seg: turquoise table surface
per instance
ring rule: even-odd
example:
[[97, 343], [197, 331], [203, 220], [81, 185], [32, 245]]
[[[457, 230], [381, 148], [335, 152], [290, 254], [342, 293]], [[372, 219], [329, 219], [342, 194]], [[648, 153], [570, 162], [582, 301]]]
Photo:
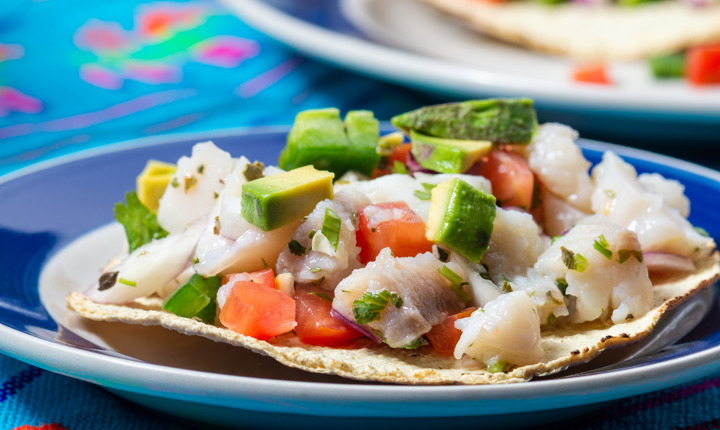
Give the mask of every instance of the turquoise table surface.
[[[290, 124], [299, 110], [331, 106], [342, 109], [371, 109], [380, 120], [421, 105], [442, 101], [437, 98], [338, 69], [301, 56], [251, 28], [226, 11], [221, 4], [209, 1], [177, 1], [1, 0], [0, 5], [0, 175], [46, 160], [114, 142], [155, 135], [243, 127]], [[0, 354], [0, 429], [84, 430], [97, 429], [185, 429], [189, 426], [140, 407], [91, 384], [43, 370]], [[624, 399], [571, 423], [559, 423], [552, 428], [605, 429], [697, 429], [720, 428], [720, 374], [660, 392]]]

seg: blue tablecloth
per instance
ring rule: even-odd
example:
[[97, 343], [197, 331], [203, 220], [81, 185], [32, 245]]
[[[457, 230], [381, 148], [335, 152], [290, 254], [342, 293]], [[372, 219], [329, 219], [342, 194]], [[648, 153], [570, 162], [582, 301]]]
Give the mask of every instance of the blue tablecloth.
[[[391, 115], [440, 100], [331, 67], [300, 56], [247, 26], [216, 3], [201, 1], [175, 2], [127, 1], [41, 1], [3, 0], [0, 4], [0, 174], [67, 153], [119, 141], [151, 135], [235, 127], [291, 123], [296, 113], [303, 109], [333, 106], [343, 109], [372, 109], [381, 120]], [[89, 429], [180, 429], [186, 427], [121, 399], [92, 384], [58, 375], [0, 355], [0, 429], [84, 430]], [[660, 392], [626, 399], [566, 427], [586, 429], [703, 429], [720, 427], [720, 377], [714, 376]]]

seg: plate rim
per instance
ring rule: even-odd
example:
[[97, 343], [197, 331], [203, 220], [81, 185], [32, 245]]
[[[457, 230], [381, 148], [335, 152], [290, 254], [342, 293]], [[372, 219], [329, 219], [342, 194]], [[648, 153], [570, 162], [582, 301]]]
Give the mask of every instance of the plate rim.
[[[327, 29], [286, 13], [261, 0], [221, 0], [222, 3], [247, 23], [274, 39], [312, 57], [361, 73], [415, 88], [467, 97], [469, 92], [473, 95], [487, 97], [531, 96], [539, 106], [568, 108], [572, 107], [601, 112], [632, 113], [640, 115], [665, 115], [700, 120], [717, 119], [720, 115], [720, 104], [710, 97], [700, 98], [691, 95], [690, 99], [674, 99], [669, 107], [667, 97], [656, 91], [638, 92], [635, 97], [627, 98], [634, 91], [621, 87], [617, 89], [588, 85], [533, 80], [525, 77], [509, 77], [452, 61], [440, 59], [381, 44], [368, 39], [352, 37]], [[341, 0], [340, 4], [369, 0]], [[618, 95], [626, 98], [618, 100]]]
[[[643, 366], [597, 374], [513, 384], [473, 386], [469, 385], [447, 385], [429, 386], [378, 384], [364, 384], [352, 385], [337, 383], [273, 380], [181, 369], [111, 356], [47, 340], [9, 327], [0, 320], [0, 350], [4, 354], [51, 371], [113, 389], [167, 398], [238, 408], [245, 406], [249, 398], [267, 401], [281, 394], [285, 400], [327, 405], [328, 398], [337, 406], [328, 410], [304, 410], [305, 415], [344, 416], [343, 402], [353, 403], [352, 410], [365, 416], [398, 416], [397, 410], [367, 408], [382, 401], [390, 404], [413, 403], [433, 403], [437, 406], [420, 412], [427, 416], [457, 416], [490, 415], [489, 411], [502, 403], [505, 413], [558, 409], [557, 401], [563, 400], [562, 407], [588, 405], [654, 391], [692, 380], [720, 370], [720, 345], [685, 356]], [[51, 168], [111, 153], [130, 151], [150, 145], [177, 144], [223, 136], [244, 136], [288, 131], [289, 126], [231, 128], [198, 132], [168, 134], [124, 141], [59, 157], [0, 176], [0, 187], [18, 177], [42, 173]], [[599, 151], [611, 149], [620, 155], [657, 163], [720, 183], [720, 172], [683, 160], [644, 150], [587, 139], [578, 139], [584, 148]], [[302, 413], [295, 410], [288, 411], [271, 402], [253, 406], [259, 411], [265, 406], [268, 411]], [[191, 388], [178, 382], [187, 378], [194, 378]], [[452, 415], [443, 415], [437, 405], [443, 406]], [[228, 377], [237, 383], [228, 385]], [[536, 402], [522, 402], [531, 399]]]

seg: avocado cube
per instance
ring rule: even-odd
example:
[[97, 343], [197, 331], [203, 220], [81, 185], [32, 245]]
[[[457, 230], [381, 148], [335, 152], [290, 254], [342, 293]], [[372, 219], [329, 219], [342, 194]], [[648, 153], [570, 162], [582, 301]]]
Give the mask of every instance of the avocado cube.
[[176, 165], [155, 160], [149, 160], [141, 173], [136, 179], [136, 185], [138, 197], [142, 204], [148, 208], [152, 213], [156, 214], [159, 206], [159, 201], [177, 169]]
[[443, 173], [463, 173], [483, 157], [491, 152], [493, 147], [492, 142], [441, 138], [424, 135], [411, 129], [410, 133], [412, 154], [417, 162], [424, 168]]
[[351, 169], [370, 176], [380, 159], [376, 149], [379, 139], [379, 124], [370, 111], [348, 111], [344, 123], [340, 117], [340, 111], [335, 108], [322, 109], [308, 110], [299, 113], [288, 136], [286, 146], [281, 153], [279, 160], [279, 167], [288, 170], [306, 165], [312, 165], [321, 170], [329, 170], [339, 177]]
[[537, 128], [537, 121], [532, 99], [487, 99], [443, 104], [425, 107], [393, 117], [391, 121], [395, 126], [407, 132], [414, 130], [423, 134], [443, 138], [470, 140], [486, 140], [498, 144], [525, 144], [530, 142]]
[[330, 172], [317, 170], [312, 166], [304, 166], [293, 170], [257, 179], [243, 184], [241, 200], [241, 215], [252, 224], [263, 231], [270, 231], [299, 220], [310, 213], [321, 200], [333, 198], [333, 180], [334, 174]]
[[472, 261], [479, 263], [488, 247], [493, 228], [493, 224], [496, 214], [496, 202], [495, 197], [476, 188], [464, 181], [457, 178], [452, 178], [436, 186], [431, 193], [431, 202], [426, 231], [427, 239], [447, 247]]
[[[345, 160], [351, 164], [347, 166], [346, 170], [354, 170], [364, 174], [370, 177], [380, 161], [380, 156], [377, 151], [377, 147], [379, 140], [379, 123], [371, 111], [363, 110], [356, 110], [347, 112], [345, 119], [345, 127], [349, 143], [349, 152]], [[346, 172], [340, 173], [336, 172], [340, 176]]]

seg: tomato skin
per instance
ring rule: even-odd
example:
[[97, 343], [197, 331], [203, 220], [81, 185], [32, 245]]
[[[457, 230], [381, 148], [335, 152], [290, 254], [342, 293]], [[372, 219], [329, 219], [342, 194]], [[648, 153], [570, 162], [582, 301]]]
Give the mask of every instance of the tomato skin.
[[453, 356], [456, 345], [460, 338], [462, 332], [454, 326], [455, 322], [459, 319], [468, 317], [478, 308], [469, 308], [456, 314], [450, 315], [442, 322], [434, 326], [425, 336], [433, 348], [435, 352], [439, 355], [448, 357]]
[[380, 169], [376, 169], [372, 176], [373, 179], [381, 176], [388, 175], [392, 173], [392, 167], [396, 161], [401, 163], [404, 165], [408, 165], [408, 159], [412, 145], [409, 143], [404, 143], [394, 148], [391, 154], [388, 158], [388, 163], [384, 168]]
[[[274, 277], [271, 285], [269, 285], [267, 271], [272, 278], [272, 270], [268, 270], [249, 274], [238, 274], [229, 276], [229, 282], [233, 282], [233, 287], [219, 315], [220, 322], [229, 329], [241, 334], [261, 340], [267, 340], [278, 335], [291, 331], [297, 324], [295, 320], [296, 312], [295, 300], [276, 288], [274, 284]], [[234, 280], [231, 278], [242, 278], [243, 275], [259, 279], [265, 282], [254, 282], [250, 280], [238, 279]]]
[[297, 291], [295, 296], [296, 302], [296, 315], [297, 325], [294, 330], [300, 340], [304, 343], [313, 345], [337, 347], [347, 345], [353, 340], [365, 335], [343, 321], [331, 316], [332, 302], [307, 291]]
[[501, 150], [495, 150], [489, 155], [480, 168], [480, 174], [485, 177], [491, 182], [493, 194], [501, 206], [516, 206], [528, 211], [532, 208], [533, 198], [533, 192], [535, 184], [534, 176], [528, 164], [527, 160], [518, 154]]
[[[358, 226], [356, 233], [357, 246], [361, 248], [359, 256], [360, 260], [363, 264], [374, 261], [382, 249], [389, 247], [393, 253], [395, 257], [412, 257], [432, 250], [432, 243], [425, 236], [425, 222], [403, 201], [396, 201], [366, 206], [359, 211]], [[382, 219], [389, 218], [381, 223], [374, 223], [373, 216], [378, 216]], [[401, 215], [400, 217], [382, 216], [380, 215], [389, 213]]]
[[716, 44], [690, 48], [687, 52], [686, 57], [686, 67], [685, 74], [687, 79], [691, 84], [699, 86], [711, 84], [716, 84], [720, 83], [720, 44]]
[[612, 83], [608, 75], [605, 65], [601, 64], [592, 64], [588, 65], [580, 65], [575, 67], [572, 72], [572, 78], [575, 82], [608, 85]]

